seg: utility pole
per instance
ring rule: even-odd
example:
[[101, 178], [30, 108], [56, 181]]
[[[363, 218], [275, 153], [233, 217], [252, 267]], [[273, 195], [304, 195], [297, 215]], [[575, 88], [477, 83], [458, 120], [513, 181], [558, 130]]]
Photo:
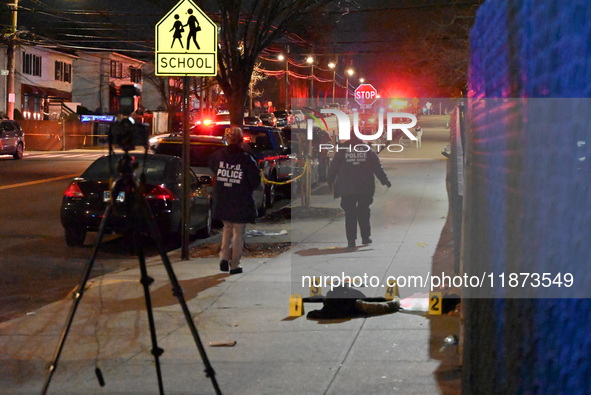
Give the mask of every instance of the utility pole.
[[289, 79], [288, 81], [289, 75], [289, 71], [288, 67], [289, 61], [287, 57], [285, 59], [285, 111], [288, 111], [290, 106], [289, 105], [289, 100], [288, 96], [289, 94]]
[[8, 72], [7, 85], [6, 110], [8, 118], [12, 120], [14, 119], [15, 96], [15, 50], [17, 39], [16, 37], [17, 33], [17, 22], [18, 0], [13, 0], [15, 2], [7, 5], [11, 8], [11, 19], [12, 21], [10, 35], [7, 48], [7, 62]]

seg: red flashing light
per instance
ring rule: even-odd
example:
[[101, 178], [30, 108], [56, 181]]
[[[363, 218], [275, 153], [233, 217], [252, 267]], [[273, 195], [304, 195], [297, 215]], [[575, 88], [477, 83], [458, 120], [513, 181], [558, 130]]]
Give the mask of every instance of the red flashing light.
[[66, 189], [64, 192], [64, 196], [66, 197], [75, 198], [80, 198], [84, 197], [84, 195], [79, 186], [77, 182], [72, 182]]

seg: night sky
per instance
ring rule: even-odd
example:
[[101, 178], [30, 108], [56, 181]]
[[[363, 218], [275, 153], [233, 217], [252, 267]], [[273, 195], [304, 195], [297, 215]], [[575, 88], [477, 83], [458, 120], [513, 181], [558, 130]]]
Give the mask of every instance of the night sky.
[[[321, 60], [336, 59], [341, 69], [352, 67], [359, 71], [358, 76], [379, 85], [382, 93], [391, 96], [444, 96], [457, 94], [456, 74], [463, 78], [467, 69], [467, 53], [468, 27], [472, 22], [479, 0], [362, 0], [340, 0], [333, 3], [324, 17], [321, 26], [301, 27], [298, 33], [301, 37], [312, 37], [306, 45], [294, 46], [293, 53], [312, 52], [325, 57]], [[139, 58], [149, 59], [153, 57], [154, 25], [177, 2], [168, 0], [132, 0], [124, 1], [102, 0], [81, 0], [77, 1], [49, 0], [40, 1], [20, 0], [19, 29], [32, 33], [20, 35], [26, 40], [74, 50], [108, 48]], [[4, 10], [1, 16], [3, 28], [10, 23], [9, 14]], [[215, 8], [215, 2], [197, 2], [206, 10]]]

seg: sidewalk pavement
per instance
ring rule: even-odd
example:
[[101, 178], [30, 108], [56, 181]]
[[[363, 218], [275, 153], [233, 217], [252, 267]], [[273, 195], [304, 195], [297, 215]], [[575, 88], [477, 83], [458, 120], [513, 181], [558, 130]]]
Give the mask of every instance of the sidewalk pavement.
[[[440, 140], [428, 141], [426, 130], [422, 149], [407, 150], [404, 156], [381, 154], [382, 163], [393, 185], [390, 191], [378, 184], [372, 210], [373, 244], [352, 250], [345, 250], [344, 218], [294, 218], [286, 223], [251, 225], [249, 229], [278, 233], [285, 229], [289, 235], [251, 237], [247, 243], [292, 241], [292, 249], [272, 258], [243, 258], [244, 274], [230, 276], [219, 271], [217, 258], [197, 258], [182, 262], [172, 253], [173, 268], [179, 281], [222, 392], [226, 394], [420, 394], [458, 393], [457, 371], [446, 360], [455, 359], [456, 347], [441, 349], [444, 337], [457, 333], [457, 317], [429, 316], [424, 312], [403, 310], [396, 313], [373, 317], [323, 321], [310, 320], [305, 317], [288, 317], [290, 294], [308, 292], [299, 286], [301, 275], [313, 275], [344, 271], [351, 273], [370, 273], [383, 280], [388, 276], [425, 276], [431, 269], [432, 261], [448, 211], [445, 183], [445, 160], [440, 153], [442, 146]], [[139, 283], [139, 267], [96, 278], [89, 282], [49, 389], [49, 394], [158, 394], [158, 388], [142, 289]], [[72, 302], [70, 297], [28, 315], [0, 324], [0, 392], [4, 394], [35, 394], [41, 391], [47, 372], [46, 367], [52, 360]], [[161, 358], [165, 394], [214, 394], [214, 390], [178, 303], [172, 295], [166, 272], [158, 257], [148, 261], [148, 272], [155, 280], [151, 290], [159, 346], [165, 350]], [[401, 287], [402, 306], [426, 304], [428, 287]], [[311, 197], [313, 207], [338, 208], [340, 203], [327, 193]], [[384, 287], [358, 288], [368, 296], [383, 296]], [[96, 366], [102, 370], [106, 385], [101, 388], [95, 376]], [[212, 347], [210, 342], [236, 342], [234, 346]], [[305, 303], [306, 312], [321, 308], [320, 304]]]

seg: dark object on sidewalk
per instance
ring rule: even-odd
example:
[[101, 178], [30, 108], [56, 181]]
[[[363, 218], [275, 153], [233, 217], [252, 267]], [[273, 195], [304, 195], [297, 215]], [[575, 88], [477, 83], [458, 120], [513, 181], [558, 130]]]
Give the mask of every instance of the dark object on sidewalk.
[[367, 298], [362, 292], [350, 287], [346, 286], [344, 287], [339, 287], [327, 292], [326, 296], [322, 301], [324, 307], [320, 310], [315, 310], [308, 313], [306, 318], [313, 319], [335, 319], [350, 318], [366, 316], [386, 314], [395, 312], [399, 310], [399, 300], [390, 301], [383, 298]]
[[238, 343], [234, 340], [232, 341], [224, 341], [226, 342], [220, 341], [213, 341], [209, 343], [209, 346], [212, 347], [232, 347], [236, 345]]
[[444, 339], [443, 344], [439, 351], [439, 352], [443, 352], [444, 351], [446, 347], [453, 346], [457, 346], [459, 342], [459, 337], [456, 335], [449, 335]]
[[101, 369], [97, 367], [96, 369], [95, 367], [95, 374], [99, 383], [100, 386], [102, 387], [106, 386], [105, 385], [104, 377], [103, 377]]
[[229, 270], [229, 262], [227, 260], [223, 260], [223, 258], [220, 262], [219, 267], [220, 265], [220, 271], [224, 272], [228, 272]]
[[239, 268], [231, 269], [229, 273], [232, 275], [234, 274], [238, 274], [243, 273], [243, 271], [242, 267], [237, 267]]
[[450, 294], [448, 295], [444, 295], [442, 302], [442, 312], [443, 314], [447, 314], [454, 311], [458, 305], [459, 304], [461, 303], [461, 297], [455, 294]]

